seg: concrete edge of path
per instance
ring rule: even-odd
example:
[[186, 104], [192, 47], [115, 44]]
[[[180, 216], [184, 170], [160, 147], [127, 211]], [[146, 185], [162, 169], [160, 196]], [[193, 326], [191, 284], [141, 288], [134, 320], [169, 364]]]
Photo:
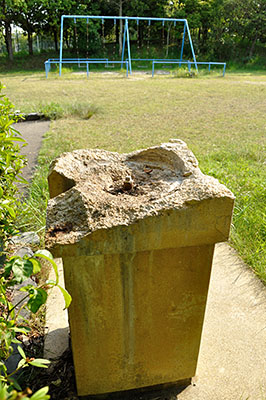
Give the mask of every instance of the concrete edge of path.
[[[63, 353], [68, 349], [69, 345], [69, 329], [67, 309], [64, 309], [65, 305], [64, 299], [62, 294], [60, 290], [55, 287], [50, 292], [47, 300], [46, 307], [46, 328], [44, 346], [44, 358], [51, 360], [58, 360]], [[57, 258], [55, 261], [58, 267], [59, 280], [59, 284], [64, 288], [65, 288], [63, 272], [63, 268], [62, 259]], [[52, 268], [49, 275], [49, 280], [55, 280], [55, 273]]]

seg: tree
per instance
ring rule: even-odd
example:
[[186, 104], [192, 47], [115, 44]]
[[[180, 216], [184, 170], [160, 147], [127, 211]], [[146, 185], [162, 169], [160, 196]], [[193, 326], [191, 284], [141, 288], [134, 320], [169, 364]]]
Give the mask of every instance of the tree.
[[[123, 9], [125, 4], [130, 2], [128, 1], [130, 0], [108, 0], [105, 2], [108, 9], [108, 12], [109, 14], [112, 9], [114, 13], [114, 15], [123, 16]], [[119, 54], [121, 57], [122, 52], [123, 32], [123, 21], [121, 18], [119, 21], [119, 36], [118, 34], [119, 42]]]
[[28, 44], [29, 54], [33, 56], [33, 33], [40, 31], [42, 29], [44, 12], [43, 4], [43, 0], [21, 0], [17, 10], [14, 14], [14, 19], [16, 24], [22, 28], [27, 33], [28, 39]]
[[245, 0], [245, 2], [238, 0], [227, 0], [225, 4], [225, 12], [228, 16], [228, 28], [231, 34], [236, 35], [241, 43], [244, 39], [249, 45], [247, 49], [247, 54], [248, 58], [252, 58], [256, 42], [259, 41], [262, 43], [266, 43], [266, 4], [265, 0]]
[[53, 37], [55, 45], [55, 50], [58, 51], [58, 39], [60, 30], [61, 16], [61, 15], [66, 14], [68, 14], [68, 10], [70, 7], [70, 2], [68, 1], [56, 0], [48, 1], [50, 0], [43, 0], [44, 16], [44, 30], [47, 32], [51, 33]]
[[10, 61], [13, 61], [13, 55], [12, 36], [12, 29], [11, 25], [14, 21], [14, 9], [15, 9], [19, 6], [20, 2], [20, 0], [1, 0], [0, 3], [0, 19], [2, 22], [4, 29], [4, 35], [7, 52], [9, 57]]

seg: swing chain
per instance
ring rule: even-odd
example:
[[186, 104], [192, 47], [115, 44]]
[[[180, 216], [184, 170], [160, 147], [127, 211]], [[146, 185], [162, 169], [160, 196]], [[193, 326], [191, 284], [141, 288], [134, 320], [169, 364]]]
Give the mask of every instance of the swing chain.
[[148, 24], [148, 32], [147, 45], [147, 49], [149, 49], [150, 45], [150, 32], [151, 26], [151, 22], [149, 19]]
[[105, 47], [105, 38], [104, 33], [105, 35], [104, 28], [104, 19], [102, 19], [102, 39], [104, 49]]
[[140, 34], [139, 23], [139, 19], [137, 19], [137, 47], [139, 50], [140, 46]]
[[76, 50], [78, 60], [79, 58], [79, 49], [78, 44], [77, 29], [76, 22], [76, 18], [74, 18], [74, 35]]
[[89, 31], [88, 27], [89, 23], [89, 19], [87, 17], [86, 32], [86, 57], [88, 60], [89, 56]]

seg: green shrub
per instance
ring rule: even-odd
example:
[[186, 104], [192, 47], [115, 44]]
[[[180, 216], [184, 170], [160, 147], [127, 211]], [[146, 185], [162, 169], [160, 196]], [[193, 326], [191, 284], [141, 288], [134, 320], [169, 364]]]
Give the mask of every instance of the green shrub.
[[[47, 400], [51, 397], [47, 395], [48, 387], [42, 388], [30, 397], [31, 391], [27, 390], [23, 392], [19, 384], [14, 378], [14, 374], [29, 366], [48, 368], [49, 360], [28, 358], [20, 345], [17, 349], [22, 357], [14, 371], [8, 373], [5, 362], [12, 354], [14, 344], [21, 344], [17, 338], [18, 334], [27, 334], [30, 330], [21, 314], [22, 309], [27, 308], [31, 313], [36, 313], [47, 300], [47, 289], [57, 286], [64, 296], [66, 308], [70, 305], [71, 297], [58, 283], [59, 279], [57, 267], [50, 253], [46, 250], [38, 250], [33, 257], [24, 256], [23, 258], [16, 256], [8, 257], [6, 253], [9, 238], [16, 233], [15, 222], [20, 202], [17, 191], [16, 181], [20, 179], [18, 175], [25, 164], [25, 157], [20, 154], [20, 148], [17, 142], [24, 141], [11, 125], [19, 119], [14, 117], [13, 106], [5, 95], [1, 95], [2, 85], [0, 84], [0, 205], [0, 400], [9, 400], [27, 399], [36, 400]], [[41, 270], [41, 265], [39, 258], [47, 259], [55, 270], [56, 281], [48, 281], [35, 286], [30, 284], [22, 286], [19, 290], [24, 293], [24, 297], [17, 304], [13, 304], [9, 296], [11, 288], [26, 281], [33, 275], [38, 274]]]
[[62, 106], [57, 103], [53, 102], [43, 105], [40, 106], [40, 112], [46, 117], [49, 119], [53, 120], [55, 119], [62, 118], [64, 113]]
[[17, 189], [16, 182], [24, 180], [19, 175], [19, 174], [26, 163], [26, 157], [20, 154], [20, 147], [18, 142], [26, 143], [19, 135], [21, 135], [12, 126], [13, 123], [17, 122], [19, 116], [14, 116], [12, 103], [1, 92], [3, 88], [2, 84], [0, 82], [0, 251], [3, 251], [3, 243], [11, 236], [15, 233], [14, 222], [17, 213], [19, 200], [17, 194]]
[[40, 104], [39, 108], [39, 112], [43, 114], [47, 118], [52, 120], [59, 119], [65, 117], [77, 117], [83, 119], [89, 119], [98, 111], [96, 107], [87, 103], [83, 102], [75, 102], [63, 104], [55, 103], [56, 102], [52, 102], [45, 104]]

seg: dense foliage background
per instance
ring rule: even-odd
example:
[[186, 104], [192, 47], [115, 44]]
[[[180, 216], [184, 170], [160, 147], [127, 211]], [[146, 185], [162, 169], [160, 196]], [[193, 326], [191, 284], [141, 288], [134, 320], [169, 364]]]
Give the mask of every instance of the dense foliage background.
[[[33, 44], [34, 38], [50, 40], [56, 52], [58, 51], [61, 14], [115, 15], [186, 18], [189, 23], [197, 57], [202, 60], [206, 59], [219, 60], [235, 60], [244, 63], [265, 63], [266, 35], [266, 0], [136, 0], [83, 0], [79, 2], [71, 0], [2, 0], [0, 4], [0, 42], [2, 37], [3, 48], [8, 56], [12, 61], [15, 42], [14, 31], [14, 25], [23, 29], [24, 41], [28, 45], [23, 47], [32, 55], [35, 50]], [[103, 27], [100, 20], [87, 25], [85, 20], [82, 24], [79, 19], [76, 25], [71, 20], [64, 31], [64, 43], [67, 50], [76, 56], [103, 56], [102, 49], [112, 54], [121, 52], [121, 29], [120, 22], [114, 25], [113, 21], [105, 21]], [[181, 43], [183, 27], [169, 24], [152, 23], [150, 29], [147, 22], [142, 22], [138, 28], [136, 22], [130, 25], [132, 43], [136, 50], [137, 54], [142, 55], [141, 49], [161, 49], [162, 54], [153, 54], [159, 56], [178, 57], [178, 54], [171, 53], [171, 49], [175, 44]]]

